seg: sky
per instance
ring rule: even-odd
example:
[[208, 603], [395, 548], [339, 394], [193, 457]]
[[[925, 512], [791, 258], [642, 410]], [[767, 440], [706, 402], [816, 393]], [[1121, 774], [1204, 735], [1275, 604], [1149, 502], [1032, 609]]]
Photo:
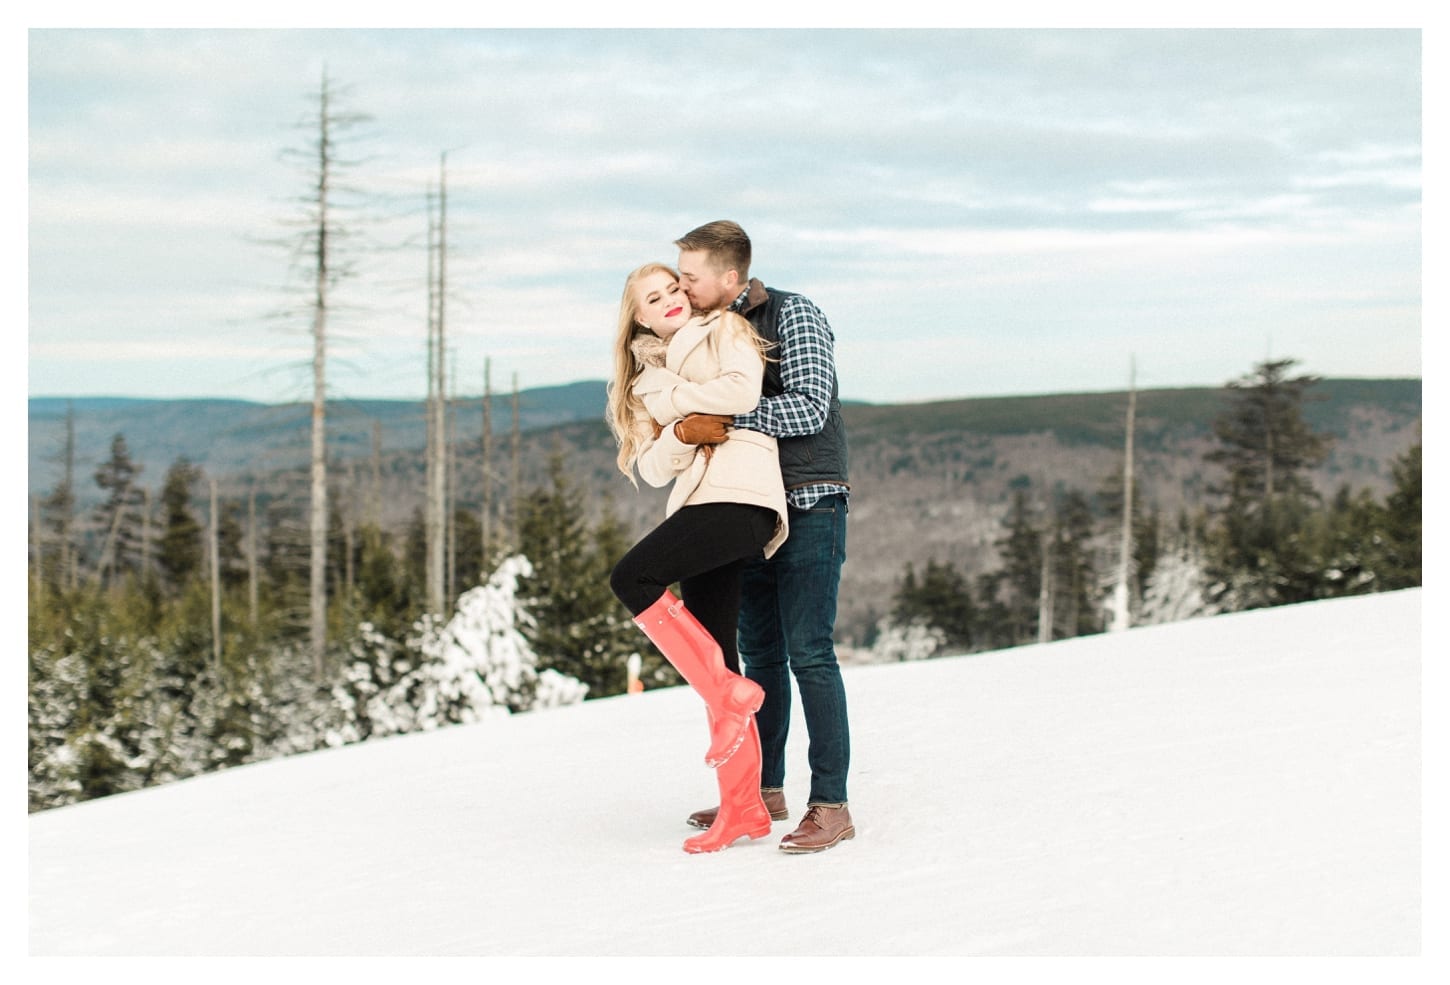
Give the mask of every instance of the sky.
[[[381, 957], [662, 957], [638, 965], [639, 980], [737, 982], [748, 976], [870, 979], [904, 970], [912, 981], [993, 981], [1223, 982], [1227, 956], [1234, 982], [1444, 982], [1445, 926], [1443, 793], [1441, 723], [1419, 717], [1422, 684], [1444, 676], [1420, 661], [1420, 589], [1205, 618], [971, 656], [843, 668], [853, 728], [849, 801], [857, 836], [820, 855], [786, 856], [775, 846], [800, 821], [809, 782], [799, 703], [787, 745], [786, 802], [792, 814], [766, 837], [703, 856], [683, 853], [687, 813], [715, 802], [714, 776], [699, 760], [707, 732], [698, 697], [685, 687], [665, 688], [278, 759], [28, 816], [28, 920], [6, 923], [38, 980], [95, 981], [95, 963], [45, 957], [144, 956], [126, 969], [145, 981], [253, 981], [317, 981], [316, 956], [350, 959], [348, 980], [396, 982], [421, 969]], [[242, 961], [164, 962], [168, 956], [285, 958], [262, 967]], [[863, 966], [871, 957], [975, 960]], [[684, 959], [749, 955], [744, 963]], [[510, 967], [449, 970], [509, 975]]]
[[333, 289], [327, 376], [334, 398], [420, 398], [426, 391], [427, 196], [446, 177], [450, 388], [463, 396], [482, 392], [486, 366], [494, 390], [607, 378], [623, 277], [642, 262], [676, 260], [673, 240], [706, 220], [733, 218], [753, 237], [753, 275], [816, 300], [835, 331], [842, 396], [874, 402], [1224, 384], [1267, 358], [1297, 358], [1303, 371], [1330, 377], [1422, 376], [1422, 32], [1404, 15], [1383, 27], [1223, 27], [716, 28], [585, 27], [441, 29], [32, 27], [27, 34], [28, 393], [33, 396], [235, 397], [272, 403], [311, 398], [309, 316], [301, 307], [307, 272], [288, 245], [304, 212], [309, 176], [287, 152], [307, 147], [323, 73], [339, 87], [338, 109], [368, 117], [338, 134], [347, 184], [333, 212], [351, 235], [338, 249], [349, 273]]

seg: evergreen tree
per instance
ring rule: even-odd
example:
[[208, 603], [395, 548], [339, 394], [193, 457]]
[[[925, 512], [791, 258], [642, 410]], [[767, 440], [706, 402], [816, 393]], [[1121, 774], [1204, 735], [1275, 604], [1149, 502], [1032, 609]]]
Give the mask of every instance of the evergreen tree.
[[1252, 374], [1228, 384], [1233, 400], [1213, 426], [1220, 445], [1204, 457], [1225, 468], [1226, 482], [1212, 486], [1209, 491], [1222, 497], [1218, 526], [1210, 543], [1210, 573], [1216, 583], [1213, 592], [1230, 609], [1244, 609], [1295, 602], [1317, 597], [1320, 576], [1308, 538], [1316, 495], [1304, 472], [1327, 457], [1329, 438], [1311, 431], [1302, 414], [1307, 391], [1319, 378], [1312, 376], [1288, 377], [1294, 359], [1261, 362]]
[[597, 697], [624, 692], [627, 685], [627, 660], [636, 653], [641, 659], [639, 677], [646, 686], [663, 687], [679, 685], [683, 680], [658, 650], [646, 642], [627, 610], [614, 595], [609, 586], [609, 576], [614, 565], [632, 547], [632, 542], [616, 511], [613, 499], [606, 495], [592, 533], [592, 567], [598, 579], [589, 586], [598, 615], [593, 627], [594, 650], [592, 661], [601, 673], [591, 684], [590, 696]]
[[[609, 588], [609, 574], [618, 555], [606, 556], [587, 526], [583, 494], [568, 480], [562, 451], [556, 448], [549, 456], [549, 487], [533, 489], [520, 504], [520, 553], [529, 559], [533, 570], [520, 581], [520, 596], [534, 623], [525, 633], [542, 665], [588, 684], [591, 698], [623, 692], [627, 682], [622, 656], [640, 647], [634, 633], [624, 628], [617, 601]], [[606, 525], [606, 534], [619, 541], [620, 536]]]
[[[425, 516], [421, 507], [415, 507], [405, 530], [402, 554], [403, 566], [406, 578], [426, 587], [427, 571], [427, 525]], [[426, 603], [426, 590], [423, 596]]]
[[341, 677], [332, 688], [329, 741], [330, 745], [475, 721], [489, 714], [525, 711], [583, 700], [585, 686], [551, 669], [538, 669], [538, 660], [524, 634], [532, 620], [517, 599], [518, 584], [531, 570], [527, 559], [519, 556], [504, 559], [485, 585], [473, 587], [458, 598], [454, 613], [446, 622], [427, 612], [416, 622], [403, 643], [367, 624], [360, 626], [348, 648]]
[[262, 526], [264, 533], [260, 550], [266, 575], [265, 589], [269, 606], [285, 639], [290, 640], [299, 633], [305, 634], [309, 627], [309, 532], [303, 518], [283, 500], [273, 500], [266, 504]]
[[1133, 540], [1133, 580], [1136, 597], [1142, 598], [1157, 569], [1161, 554], [1161, 542], [1160, 533], [1163, 522], [1160, 509], [1156, 506], [1135, 518]]
[[1421, 584], [1421, 450], [1418, 444], [1394, 461], [1391, 469], [1396, 483], [1383, 504], [1376, 502], [1367, 489], [1354, 494], [1347, 486], [1340, 489], [1312, 528], [1316, 535], [1317, 566], [1322, 573], [1321, 595], [1331, 596], [1400, 589]]
[[1382, 572], [1386, 569], [1386, 513], [1366, 489], [1355, 495], [1345, 485], [1333, 497], [1327, 510], [1317, 515], [1311, 528], [1316, 559], [1315, 567], [1321, 574], [1320, 596], [1327, 597], [1360, 594], [1378, 590], [1382, 587]]
[[101, 578], [113, 580], [118, 573], [138, 569], [142, 546], [141, 538], [143, 491], [135, 482], [143, 467], [131, 459], [124, 436], [118, 432], [112, 440], [110, 457], [99, 467], [94, 476], [95, 482], [106, 496], [95, 513], [103, 540], [99, 562]]
[[1007, 576], [1004, 570], [1000, 569], [979, 574], [975, 585], [974, 632], [977, 650], [994, 650], [1013, 646], [1021, 642], [1016, 617], [1005, 601], [1010, 593], [1006, 586]]
[[356, 566], [359, 559], [359, 545], [352, 526], [356, 521], [353, 502], [333, 488], [328, 494], [325, 581], [325, 595], [328, 600], [326, 638], [330, 640], [340, 640], [350, 627], [356, 624], [355, 600]]
[[1386, 502], [1385, 511], [1387, 541], [1386, 548], [1386, 562], [1381, 584], [1384, 589], [1395, 589], [1422, 585], [1422, 513], [1421, 444], [1417, 443], [1393, 463], [1392, 472], [1395, 484]]
[[244, 530], [241, 517], [242, 505], [233, 502], [221, 504], [217, 536], [219, 561], [219, 572], [223, 589], [234, 590], [244, 585], [248, 577], [248, 567], [244, 539]]
[[456, 590], [459, 594], [486, 582], [482, 553], [482, 526], [476, 511], [459, 506], [454, 509], [453, 541], [454, 545], [453, 568], [455, 575]]
[[892, 622], [898, 627], [919, 626], [939, 631], [940, 646], [961, 652], [971, 648], [974, 636], [974, 616], [970, 588], [966, 579], [951, 563], [940, 564], [929, 558], [919, 582], [910, 563], [893, 599]]
[[1038, 604], [1042, 583], [1042, 554], [1044, 533], [1033, 521], [1025, 490], [1014, 489], [1006, 521], [1007, 533], [997, 544], [1002, 563], [1000, 577], [987, 583], [1002, 604], [1001, 614], [1006, 618], [1002, 628], [1007, 646], [1033, 641], [1037, 635]]
[[891, 618], [896, 625], [906, 625], [921, 616], [917, 604], [919, 588], [913, 564], [907, 562], [904, 571], [894, 596]]
[[1067, 638], [1102, 631], [1102, 617], [1098, 603], [1099, 589], [1091, 542], [1093, 534], [1094, 520], [1086, 499], [1079, 491], [1068, 491], [1057, 504], [1052, 534], [1053, 542], [1051, 574], [1054, 580], [1054, 638]]
[[382, 634], [399, 639], [420, 614], [423, 600], [419, 580], [410, 576], [405, 562], [399, 558], [393, 544], [393, 537], [372, 524], [364, 524], [359, 532], [358, 546], [359, 555], [355, 588], [359, 618], [363, 622], [375, 625]]
[[1209, 491], [1226, 495], [1234, 508], [1259, 511], [1280, 497], [1314, 498], [1314, 491], [1304, 473], [1324, 460], [1329, 451], [1329, 437], [1312, 431], [1302, 413], [1309, 389], [1321, 379], [1315, 375], [1287, 376], [1296, 359], [1270, 360], [1256, 366], [1254, 373], [1226, 384], [1231, 393], [1231, 405], [1214, 421], [1214, 432], [1220, 446], [1206, 455], [1206, 460], [1224, 466], [1228, 483], [1213, 487]]
[[158, 652], [154, 641], [138, 631], [135, 608], [126, 604], [123, 587], [119, 601], [99, 592], [76, 598], [59, 639], [30, 648], [30, 763], [33, 807], [37, 798], [49, 806], [139, 789], [162, 770], [155, 761], [162, 749], [147, 737], [173, 719], [174, 702], [155, 687]]
[[202, 472], [184, 456], [176, 460], [166, 474], [161, 495], [161, 529], [156, 560], [168, 588], [173, 595], [201, 571], [205, 552], [201, 524], [192, 509], [191, 503], [194, 484], [201, 478]]

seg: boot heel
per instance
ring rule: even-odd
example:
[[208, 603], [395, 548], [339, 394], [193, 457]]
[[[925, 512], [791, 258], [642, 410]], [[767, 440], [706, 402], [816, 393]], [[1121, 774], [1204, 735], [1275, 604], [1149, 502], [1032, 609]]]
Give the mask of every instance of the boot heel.
[[733, 682], [729, 692], [728, 707], [739, 712], [752, 714], [760, 709], [763, 704], [765, 695], [763, 689], [755, 682], [742, 676]]
[[737, 676], [724, 695], [725, 700], [722, 707], [711, 712], [712, 742], [705, 758], [706, 767], [713, 769], [718, 768], [733, 756], [744, 740], [753, 716], [764, 703], [764, 691], [760, 686], [748, 678]]
[[705, 760], [705, 765], [711, 769], [717, 769], [731, 759], [744, 742], [749, 730], [749, 721], [748, 719], [741, 729], [734, 742], [726, 748], [718, 750], [712, 749], [708, 751]]

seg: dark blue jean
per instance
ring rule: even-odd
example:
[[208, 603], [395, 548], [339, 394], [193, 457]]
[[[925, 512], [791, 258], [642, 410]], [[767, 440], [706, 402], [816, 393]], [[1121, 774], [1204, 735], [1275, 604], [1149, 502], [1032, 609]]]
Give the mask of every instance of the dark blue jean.
[[808, 761], [812, 776], [808, 803], [846, 803], [849, 760], [849, 730], [845, 691], [833, 640], [841, 567], [845, 559], [847, 505], [842, 495], [824, 497], [808, 510], [789, 509], [789, 537], [772, 558], [748, 562], [743, 573], [738, 641], [746, 676], [761, 684], [767, 697], [756, 718], [762, 744], [762, 787], [784, 786], [785, 750], [791, 716], [792, 676], [798, 689], [809, 740]]

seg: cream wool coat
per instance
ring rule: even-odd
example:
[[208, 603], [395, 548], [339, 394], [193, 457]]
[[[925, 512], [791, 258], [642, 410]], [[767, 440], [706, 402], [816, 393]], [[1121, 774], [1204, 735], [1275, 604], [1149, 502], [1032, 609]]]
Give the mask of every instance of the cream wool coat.
[[[673, 424], [691, 413], [734, 415], [752, 411], [760, 400], [765, 360], [747, 333], [748, 323], [734, 312], [716, 312], [693, 318], [670, 338], [662, 366], [646, 365], [631, 389], [641, 398], [649, 416], [637, 415], [634, 427], [644, 437], [635, 463], [641, 477], [653, 487], [674, 483], [666, 505], [666, 517], [684, 506], [718, 502], [743, 503], [771, 508], [778, 516], [775, 534], [764, 549], [764, 557], [771, 557], [788, 535], [786, 501], [775, 438], [750, 430], [731, 427], [726, 440], [707, 456], [701, 447], [680, 442], [673, 434]], [[650, 418], [664, 427], [657, 439]]]

